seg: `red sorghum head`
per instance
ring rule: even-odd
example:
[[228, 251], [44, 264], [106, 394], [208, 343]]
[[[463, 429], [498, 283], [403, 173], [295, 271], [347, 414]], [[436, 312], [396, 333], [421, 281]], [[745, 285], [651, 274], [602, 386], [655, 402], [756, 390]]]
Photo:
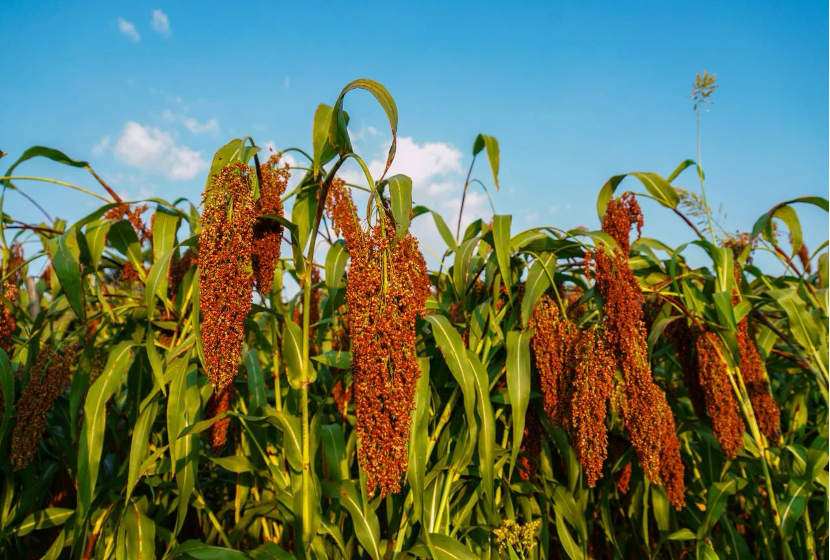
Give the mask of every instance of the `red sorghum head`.
[[[9, 354], [11, 350], [12, 335], [16, 329], [16, 321], [14, 313], [14, 309], [4, 302], [0, 307], [0, 347]], [[19, 293], [18, 287], [7, 280], [3, 285], [4, 297], [11, 303], [16, 303]]]
[[[748, 317], [744, 317], [738, 324], [737, 339], [740, 356], [740, 370], [759, 428], [771, 442], [777, 443], [780, 438], [780, 411], [771, 394], [770, 385], [763, 361], [750, 331]], [[741, 274], [739, 265], [735, 263], [735, 273], [736, 283], [740, 284]], [[736, 294], [733, 298], [733, 303], [737, 303], [740, 297]]]
[[20, 470], [26, 467], [34, 457], [39, 442], [46, 427], [47, 415], [60, 395], [69, 386], [72, 357], [74, 353], [68, 349], [56, 352], [46, 344], [39, 353], [31, 370], [29, 382], [24, 388], [15, 407], [17, 411], [17, 421], [12, 435], [11, 452], [11, 462], [15, 471]]
[[240, 162], [226, 166], [212, 177], [211, 184], [203, 196], [202, 231], [199, 238], [198, 264], [200, 288], [200, 305], [202, 314], [201, 333], [208, 375], [213, 386], [220, 390], [231, 384], [238, 371], [238, 362], [244, 335], [244, 322], [252, 303], [253, 276], [251, 267], [253, 232], [253, 225], [256, 218], [249, 167]]
[[[213, 418], [229, 410], [236, 391], [233, 385], [230, 385], [220, 392], [214, 392], [209, 399], [206, 408], [206, 414], [209, 419]], [[209, 436], [211, 448], [214, 456], [220, 455], [226, 443], [231, 425], [231, 417], [225, 417], [215, 422], [210, 429]]]
[[665, 485], [675, 507], [679, 509], [683, 504], [683, 470], [673, 416], [664, 392], [653, 382], [648, 355], [647, 335], [643, 319], [643, 295], [628, 261], [631, 225], [636, 225], [639, 232], [643, 222], [639, 206], [632, 195], [624, 195], [620, 200], [609, 202], [603, 222], [603, 230], [614, 238], [619, 247], [612, 252], [604, 247], [598, 247], [593, 254], [585, 255], [589, 273], [595, 280], [595, 287], [601, 295], [603, 304], [605, 341], [615, 358], [623, 380], [620, 398], [623, 420], [639, 462], [649, 480]]
[[410, 234], [397, 241], [392, 223], [381, 220], [366, 233], [361, 228], [350, 194], [341, 180], [332, 183], [327, 209], [335, 231], [343, 235], [351, 259], [346, 290], [348, 309], [348, 327], [351, 339], [352, 361], [352, 376], [357, 424], [356, 428], [360, 444], [359, 462], [367, 477], [367, 488], [370, 494], [379, 491], [381, 496], [398, 491], [407, 466], [407, 446], [416, 385], [420, 375], [415, 346], [415, 318], [423, 314], [430, 285], [425, 263], [416, 239]]
[[542, 442], [541, 437], [544, 429], [534, 406], [532, 405], [528, 407], [525, 418], [525, 424], [521, 447], [522, 454], [520, 456], [517, 470], [521, 479], [525, 481], [531, 481], [536, 478], [541, 451]]
[[[282, 225], [273, 219], [257, 217], [254, 227], [253, 252], [253, 270], [256, 287], [263, 295], [271, 292], [275, 267], [280, 258], [283, 229]], [[272, 154], [266, 164], [260, 167], [262, 179], [260, 187], [260, 196], [256, 203], [256, 214], [261, 215], [283, 216], [284, 210], [281, 197], [285, 191], [289, 175], [289, 169], [287, 165], [279, 167], [281, 154]]]

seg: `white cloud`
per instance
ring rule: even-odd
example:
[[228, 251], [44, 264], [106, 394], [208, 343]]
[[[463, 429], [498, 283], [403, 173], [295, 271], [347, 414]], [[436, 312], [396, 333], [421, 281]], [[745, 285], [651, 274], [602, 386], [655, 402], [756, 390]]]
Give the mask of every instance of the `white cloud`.
[[111, 140], [110, 136], [104, 136], [101, 140], [92, 147], [91, 151], [93, 155], [98, 155], [98, 156], [102, 155], [106, 152], [107, 148], [109, 148]]
[[120, 33], [124, 35], [134, 42], [138, 42], [140, 39], [140, 35], [136, 29], [133, 23], [126, 20], [122, 17], [118, 17], [118, 26]]
[[208, 132], [215, 133], [219, 131], [219, 124], [217, 118], [211, 118], [203, 123], [198, 122], [196, 119], [190, 118], [184, 118], [183, 123], [187, 129], [196, 134], [206, 133]]
[[[441, 214], [454, 234], [456, 230], [464, 182], [463, 155], [461, 151], [446, 142], [430, 142], [418, 143], [411, 137], [398, 137], [396, 156], [386, 177], [401, 173], [409, 176], [413, 182], [413, 204], [422, 204]], [[443, 253], [445, 246], [430, 216], [422, 216], [414, 221], [412, 229], [427, 256]], [[489, 200], [479, 186], [471, 185], [467, 192], [462, 220], [462, 230], [473, 221], [480, 218], [487, 220], [492, 214]], [[378, 179], [385, 166], [388, 147], [387, 143], [376, 158], [371, 159], [367, 164], [374, 179]], [[365, 185], [366, 180], [362, 171], [354, 165], [339, 175], [348, 182]]]
[[180, 122], [191, 132], [195, 134], [211, 133], [215, 134], [219, 132], [219, 124], [217, 118], [210, 118], [204, 122], [200, 122], [196, 119], [180, 114], [174, 113], [169, 110], [165, 110], [162, 115], [162, 118], [167, 121], [172, 122]]
[[119, 138], [113, 148], [113, 152], [117, 159], [128, 165], [149, 173], [164, 174], [169, 180], [190, 180], [207, 168], [207, 162], [201, 157], [201, 153], [181, 145], [177, 145], [172, 136], [167, 132], [160, 129], [142, 125], [134, 121], [128, 121], [125, 125]]
[[165, 36], [169, 36], [170, 32], [169, 18], [165, 13], [158, 9], [154, 9], [152, 12], [151, 26], [154, 31]]

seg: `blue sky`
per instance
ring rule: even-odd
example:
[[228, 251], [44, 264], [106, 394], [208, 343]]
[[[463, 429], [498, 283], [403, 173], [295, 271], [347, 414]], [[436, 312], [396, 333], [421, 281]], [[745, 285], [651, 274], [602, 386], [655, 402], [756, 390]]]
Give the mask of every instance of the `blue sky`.
[[[378, 80], [388, 88], [400, 109], [398, 170], [414, 176], [416, 201], [441, 211], [453, 225], [473, 140], [479, 131], [496, 136], [501, 144], [501, 191], [492, 195], [498, 212], [514, 214], [514, 231], [540, 225], [596, 227], [595, 197], [608, 176], [627, 171], [655, 171], [666, 176], [683, 159], [696, 157], [695, 120], [689, 93], [696, 71], [716, 72], [721, 86], [702, 127], [707, 189], [712, 205], [724, 205], [727, 230], [745, 230], [777, 201], [804, 194], [828, 195], [828, 5], [823, 2], [574, 3], [356, 2], [331, 5], [302, 2], [247, 3], [244, 12], [227, 2], [7, 2], [2, 8], [0, 66], [5, 71], [0, 106], [0, 148], [8, 152], [3, 168], [32, 144], [48, 145], [87, 161], [127, 198], [185, 196], [198, 203], [211, 154], [230, 138], [249, 134], [261, 145], [310, 147], [312, 115], [318, 102], [333, 103], [342, 86], [359, 76]], [[356, 146], [367, 161], [381, 160], [389, 132], [382, 112], [367, 94], [358, 92], [346, 99]], [[20, 183], [55, 215], [72, 219], [87, 213], [95, 202], [44, 184]], [[691, 239], [683, 224], [668, 211], [646, 202], [646, 234], [675, 244]], [[827, 238], [827, 215], [806, 206], [799, 209], [811, 248]], [[30, 163], [18, 170], [96, 186], [86, 174], [48, 163]], [[26, 219], [39, 219], [28, 203], [12, 193], [5, 210]], [[479, 190], [469, 198], [469, 218], [489, 216], [489, 205]], [[427, 223], [417, 226], [427, 246], [440, 247]], [[475, 175], [492, 186], [487, 162], [479, 161]], [[692, 173], [676, 183], [697, 190]]]

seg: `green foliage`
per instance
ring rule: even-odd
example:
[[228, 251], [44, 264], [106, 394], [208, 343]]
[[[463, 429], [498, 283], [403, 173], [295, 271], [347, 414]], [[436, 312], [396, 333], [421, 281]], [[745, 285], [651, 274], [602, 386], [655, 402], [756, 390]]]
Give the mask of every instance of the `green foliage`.
[[[791, 260], [803, 243], [795, 202], [827, 208], [827, 200], [809, 196], [778, 204], [756, 221], [738, 258], [746, 273], [743, 283], [734, 281], [732, 250], [694, 236], [712, 262], [697, 267], [684, 258], [688, 243], [674, 249], [656, 240], [640, 239], [628, 258], [649, 306], [649, 356], [656, 381], [667, 394], [676, 420], [686, 474], [686, 506], [678, 512], [670, 506], [665, 490], [643, 476], [629, 447], [612, 448], [597, 486], [589, 489], [568, 435], [544, 417], [538, 372], [530, 348], [529, 319], [540, 297], [551, 294], [579, 327], [593, 327], [603, 318], [603, 304], [583, 266], [586, 251], [617, 244], [605, 233], [541, 228], [511, 232], [511, 216], [496, 214], [491, 224], [476, 221], [455, 237], [443, 217], [423, 206], [412, 207], [412, 182], [404, 176], [368, 178], [372, 204], [394, 220], [396, 238], [405, 237], [414, 218], [429, 213], [448, 248], [439, 270], [429, 273], [433, 288], [425, 317], [416, 324], [421, 377], [416, 387], [406, 476], [399, 495], [369, 496], [359, 462], [345, 326], [349, 255], [342, 240], [329, 239], [322, 281], [312, 283], [312, 261], [325, 191], [345, 158], [354, 158], [343, 107], [345, 94], [354, 88], [368, 90], [385, 110], [393, 134], [388, 163], [394, 158], [398, 113], [391, 95], [378, 83], [360, 79], [346, 86], [333, 106], [319, 105], [313, 121], [312, 156], [294, 198], [292, 217], [267, 216], [283, 225], [293, 252], [279, 260], [272, 293], [257, 295], [245, 325], [244, 347], [229, 409], [215, 416], [201, 348], [198, 272], [184, 251], [198, 252], [199, 216], [191, 203], [153, 199], [150, 234], [143, 237], [130, 220], [105, 217], [120, 201], [100, 179], [110, 198], [98, 211], [69, 226], [62, 221], [23, 225], [3, 213], [3, 281], [18, 288], [18, 295], [4, 290], [2, 303], [11, 314], [14, 332], [0, 359], [0, 471], [0, 549], [5, 557], [174, 558], [654, 558], [805, 558], [825, 553], [828, 543], [828, 331], [826, 242], [811, 273]], [[667, 325], [688, 315], [718, 334], [747, 426], [743, 447], [733, 460], [723, 454], [706, 419], [695, 414]], [[13, 471], [9, 453], [23, 388], [29, 384], [35, 358], [48, 346], [73, 355], [72, 381], [52, 408], [34, 460], [22, 471]], [[736, 333], [742, 318], [748, 318], [781, 416], [781, 439], [771, 442], [759, 429], [740, 375]], [[614, 175], [600, 190], [597, 206], [602, 217], [624, 178], [691, 224], [682, 211], [691, 198], [670, 184], [684, 169], [698, 165], [689, 159], [665, 179], [655, 172]], [[11, 171], [34, 156], [76, 167], [89, 167], [53, 149], [38, 147], [25, 151], [2, 180], [3, 190], [22, 187]], [[251, 162], [258, 149], [250, 139], [235, 139], [217, 151], [210, 173], [233, 161]], [[779, 276], [766, 274], [748, 261], [753, 250], [770, 249], [788, 269]], [[478, 135], [472, 155], [486, 151], [494, 183], [498, 186], [499, 146], [494, 136]], [[792, 252], [780, 251], [774, 229], [776, 219], [792, 232]], [[617, 408], [613, 408], [606, 426], [613, 441], [626, 441]], [[41, 246], [15, 262], [16, 243], [28, 236]], [[696, 102], [706, 102], [715, 82], [703, 80]], [[289, 276], [304, 289], [297, 295], [282, 290]], [[222, 446], [214, 439], [222, 425], [229, 431]], [[37, 278], [35, 262], [47, 265], [49, 273]]]

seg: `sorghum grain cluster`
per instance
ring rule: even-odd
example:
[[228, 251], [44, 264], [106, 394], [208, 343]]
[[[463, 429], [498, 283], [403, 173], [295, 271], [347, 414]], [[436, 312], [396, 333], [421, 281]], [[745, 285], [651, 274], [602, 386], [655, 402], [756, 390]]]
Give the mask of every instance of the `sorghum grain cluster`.
[[356, 429], [360, 443], [359, 463], [366, 475], [369, 494], [379, 491], [381, 496], [400, 491], [400, 481], [407, 468], [407, 447], [415, 390], [420, 373], [415, 346], [415, 318], [425, 313], [425, 305], [430, 286], [425, 263], [416, 239], [409, 234], [398, 241], [390, 220], [381, 217], [376, 225], [365, 231], [361, 228], [350, 194], [341, 180], [335, 180], [332, 184], [327, 210], [336, 232], [344, 237], [351, 260], [346, 291], [348, 310], [348, 327], [351, 338], [353, 391], [357, 421]]
[[675, 419], [664, 392], [653, 382], [647, 350], [647, 334], [643, 319], [643, 295], [628, 261], [631, 227], [636, 226], [639, 234], [643, 224], [643, 218], [638, 204], [631, 194], [609, 202], [602, 224], [602, 229], [617, 241], [618, 248], [612, 251], [601, 246], [585, 257], [589, 275], [593, 276], [603, 302], [605, 340], [614, 356], [624, 379], [620, 398], [623, 420], [639, 462], [649, 480], [665, 485], [670, 502], [679, 510], [685, 502], [684, 471], [679, 452], [679, 441], [675, 432]]
[[57, 353], [48, 345], [41, 349], [30, 372], [30, 378], [15, 406], [17, 413], [17, 422], [13, 431], [11, 446], [11, 462], [15, 471], [25, 468], [34, 457], [37, 447], [46, 426], [48, 412], [52, 409], [56, 400], [69, 385], [71, 361], [73, 353], [65, 349]]
[[[270, 218], [258, 217], [254, 225], [253, 242], [253, 269], [256, 288], [263, 294], [270, 294], [272, 287], [275, 267], [280, 257], [283, 226], [278, 222]], [[281, 154], [272, 154], [266, 164], [260, 167], [262, 181], [260, 188], [260, 196], [256, 203], [256, 213], [261, 216], [266, 215], [278, 216], [282, 217], [284, 213], [281, 197], [285, 191], [290, 172], [288, 166], [279, 167]]]
[[252, 303], [253, 277], [251, 268], [253, 232], [253, 226], [256, 216], [249, 167], [240, 162], [227, 166], [212, 177], [211, 184], [203, 196], [202, 231], [199, 238], [198, 264], [200, 288], [200, 303], [202, 315], [201, 333], [208, 375], [213, 386], [219, 391], [231, 384], [238, 371], [238, 362], [244, 335], [244, 322]]

